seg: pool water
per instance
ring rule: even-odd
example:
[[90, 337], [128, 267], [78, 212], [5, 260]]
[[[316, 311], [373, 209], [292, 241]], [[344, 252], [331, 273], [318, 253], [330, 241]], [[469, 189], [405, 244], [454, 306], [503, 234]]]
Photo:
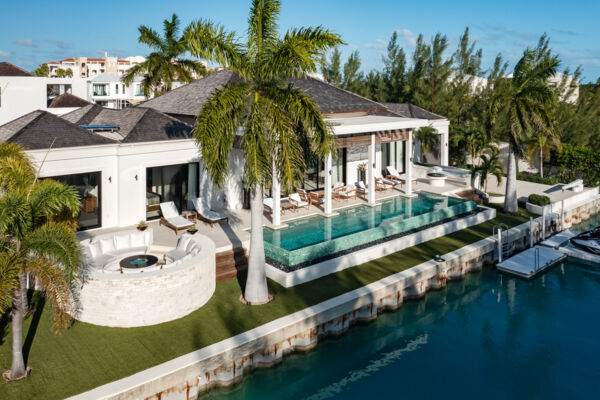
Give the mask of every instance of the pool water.
[[420, 193], [414, 198], [396, 197], [392, 199], [383, 201], [375, 207], [367, 206], [357, 206], [335, 211], [340, 215], [329, 218], [321, 216], [313, 216], [287, 222], [288, 227], [276, 230], [264, 228], [264, 240], [285, 250], [292, 251], [319, 243], [332, 240], [355, 233], [378, 227], [385, 221], [389, 222], [414, 217], [466, 202], [462, 199], [427, 193]]
[[[600, 313], [597, 308], [600, 303], [600, 265], [583, 264], [569, 259], [533, 280], [527, 281], [502, 274], [489, 267], [460, 281], [449, 282], [445, 289], [428, 293], [423, 300], [406, 302], [397, 312], [383, 314], [374, 322], [354, 327], [341, 337], [324, 339], [313, 351], [288, 355], [279, 367], [254, 371], [240, 384], [228, 389], [214, 389], [200, 399], [341, 399], [396, 398], [535, 399], [539, 398], [584, 399], [600, 398]], [[598, 223], [596, 219], [574, 229], [586, 230]]]

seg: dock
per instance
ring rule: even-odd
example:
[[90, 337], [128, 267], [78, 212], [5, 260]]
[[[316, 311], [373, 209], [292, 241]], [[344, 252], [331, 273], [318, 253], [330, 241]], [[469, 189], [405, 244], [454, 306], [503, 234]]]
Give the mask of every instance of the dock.
[[525, 278], [531, 278], [554, 264], [563, 260], [568, 256], [560, 250], [544, 246], [537, 245], [513, 256], [497, 264], [497, 268], [502, 271], [516, 275]]

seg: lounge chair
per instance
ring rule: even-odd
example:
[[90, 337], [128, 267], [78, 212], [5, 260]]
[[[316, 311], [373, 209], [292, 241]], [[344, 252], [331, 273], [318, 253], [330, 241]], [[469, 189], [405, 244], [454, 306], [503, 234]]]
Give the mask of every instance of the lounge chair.
[[263, 200], [264, 212], [271, 214], [273, 213], [273, 206], [274, 208], [273, 202], [273, 198], [268, 197], [270, 198], [264, 198]]
[[288, 198], [291, 204], [293, 204], [295, 208], [298, 208], [305, 207], [308, 209], [310, 205], [309, 201], [302, 200], [299, 194], [297, 193], [291, 193]]
[[309, 192], [308, 194], [310, 198], [310, 202], [312, 206], [313, 205], [317, 206], [323, 204], [324, 204], [325, 200], [324, 197], [320, 196], [318, 193], [314, 192]]
[[[388, 174], [385, 178], [397, 180], [401, 182], [401, 184], [406, 184], [406, 179], [405, 175], [403, 175], [399, 174], [395, 167], [391, 166], [387, 166], [386, 168], [388, 172]], [[417, 178], [413, 178], [412, 177], [411, 182], [415, 184], [417, 183]]]
[[184, 230], [195, 224], [180, 215], [174, 202], [170, 201], [171, 202], [160, 203], [160, 207], [162, 215], [160, 219], [160, 224], [168, 227], [174, 230], [177, 235], [179, 230]]
[[228, 217], [221, 213], [211, 210], [206, 203], [206, 201], [201, 198], [194, 198], [192, 202], [196, 211], [198, 215], [198, 218], [205, 222], [209, 223], [212, 228], [214, 223], [218, 223], [222, 221], [228, 222]]
[[388, 187], [391, 186], [393, 190], [397, 185], [401, 184], [401, 181], [395, 179], [387, 178], [383, 177], [380, 171], [378, 170], [374, 170], [374, 174], [376, 182], [378, 180]]
[[356, 199], [357, 193], [356, 187], [353, 185], [348, 185], [347, 187], [343, 187], [337, 190], [333, 191], [333, 194], [334, 198], [347, 200], [351, 198], [352, 198]]
[[393, 189], [394, 185], [387, 182], [382, 179], [384, 178], [375, 178], [375, 187], [377, 191], [385, 191], [389, 189]]
[[342, 189], [345, 186], [343, 182], [337, 182], [337, 183], [333, 185], [332, 190], [335, 191]]
[[362, 181], [358, 181], [357, 183], [356, 181], [357, 192], [366, 195], [368, 195], [368, 189], [364, 182]]
[[302, 189], [296, 189], [296, 191], [302, 201], [310, 203], [310, 196], [308, 192], [306, 190]]

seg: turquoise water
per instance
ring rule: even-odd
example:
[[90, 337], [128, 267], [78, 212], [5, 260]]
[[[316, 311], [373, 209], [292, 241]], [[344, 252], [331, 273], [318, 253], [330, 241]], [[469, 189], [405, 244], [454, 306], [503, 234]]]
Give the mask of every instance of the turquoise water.
[[366, 206], [351, 207], [337, 211], [338, 216], [328, 218], [320, 216], [313, 216], [287, 222], [288, 227], [283, 229], [275, 230], [268, 228], [264, 229], [264, 241], [286, 250], [291, 251], [356, 233], [381, 226], [384, 221], [399, 221], [418, 216], [466, 202], [460, 198], [450, 197], [426, 193], [419, 193], [417, 197], [413, 198], [398, 197], [384, 201], [379, 205], [374, 207]]
[[[228, 389], [214, 389], [200, 399], [340, 399], [393, 398], [538, 399], [592, 399], [600, 397], [600, 265], [592, 266], [569, 260], [531, 281], [525, 281], [498, 273], [495, 269], [486, 267], [483, 272], [469, 275], [463, 280], [449, 283], [445, 289], [428, 293], [423, 300], [406, 302], [397, 312], [383, 314], [374, 322], [354, 327], [341, 337], [324, 339], [313, 352], [290, 354], [278, 368], [258, 370], [248, 375], [242, 383]], [[577, 228], [584, 230], [598, 223], [597, 219]]]

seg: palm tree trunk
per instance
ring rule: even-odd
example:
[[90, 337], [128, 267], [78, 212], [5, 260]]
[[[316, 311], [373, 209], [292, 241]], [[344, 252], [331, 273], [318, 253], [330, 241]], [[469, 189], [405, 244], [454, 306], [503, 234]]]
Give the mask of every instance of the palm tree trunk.
[[13, 298], [12, 321], [11, 325], [12, 329], [12, 363], [10, 373], [10, 378], [14, 380], [23, 377], [26, 372], [23, 354], [23, 320], [25, 309], [22, 298], [26, 298], [26, 293], [25, 282], [26, 278], [24, 273], [21, 272], [19, 288], [13, 292]]
[[540, 161], [539, 159], [540, 167], [540, 177], [543, 178], [543, 147], [540, 147]]
[[516, 158], [512, 146], [509, 146], [508, 162], [507, 171], [507, 179], [505, 197], [504, 212], [513, 215], [517, 215], [518, 213], [517, 193], [516, 186]]
[[263, 238], [263, 203], [262, 188], [257, 184], [251, 198], [251, 228], [250, 249], [248, 265], [248, 272], [244, 295], [245, 300], [250, 303], [259, 304], [267, 302], [269, 297], [266, 278], [264, 245]]

